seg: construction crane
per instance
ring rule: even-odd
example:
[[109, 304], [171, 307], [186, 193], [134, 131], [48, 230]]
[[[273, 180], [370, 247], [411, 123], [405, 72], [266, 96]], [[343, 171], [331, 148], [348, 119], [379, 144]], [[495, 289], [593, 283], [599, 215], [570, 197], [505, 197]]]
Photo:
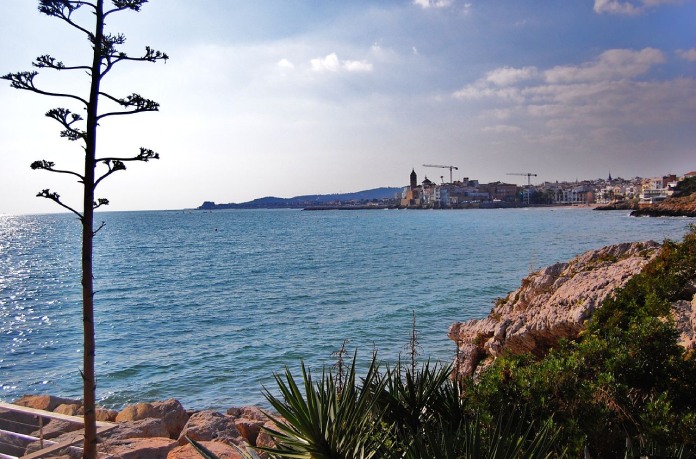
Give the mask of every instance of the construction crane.
[[507, 173], [507, 175], [527, 176], [528, 181], [527, 190], [527, 205], [531, 204], [530, 203], [531, 180], [531, 176], [537, 177], [536, 176], [538, 175], [535, 173]]
[[454, 166], [435, 165], [425, 164], [424, 163], [423, 167], [427, 167], [442, 168], [449, 169], [450, 173], [450, 183], [453, 183], [452, 171], [454, 170], [458, 170], [458, 167]]

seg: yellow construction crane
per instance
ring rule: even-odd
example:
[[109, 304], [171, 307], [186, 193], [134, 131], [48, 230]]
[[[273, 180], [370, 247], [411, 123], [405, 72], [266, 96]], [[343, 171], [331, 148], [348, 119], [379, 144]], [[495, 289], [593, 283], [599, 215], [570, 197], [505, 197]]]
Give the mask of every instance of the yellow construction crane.
[[505, 175], [510, 175], [527, 176], [528, 181], [527, 190], [527, 205], [531, 204], [530, 203], [531, 180], [531, 176], [535, 176], [536, 178], [537, 174], [535, 173], [508, 173]]
[[450, 173], [450, 183], [453, 183], [452, 171], [454, 170], [458, 170], [458, 167], [454, 166], [435, 165], [425, 164], [424, 163], [423, 167], [427, 167], [442, 168], [449, 169]]

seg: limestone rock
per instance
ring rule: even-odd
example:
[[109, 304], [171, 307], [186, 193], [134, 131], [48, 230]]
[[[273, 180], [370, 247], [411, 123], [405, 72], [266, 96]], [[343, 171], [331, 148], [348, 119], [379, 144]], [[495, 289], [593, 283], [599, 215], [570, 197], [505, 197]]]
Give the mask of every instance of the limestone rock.
[[458, 354], [454, 369], [462, 376], [471, 376], [482, 361], [490, 361], [505, 352], [518, 354], [527, 352], [542, 356], [562, 338], [575, 338], [595, 309], [616, 289], [624, 285], [630, 278], [639, 273], [656, 254], [659, 246], [656, 242], [622, 243], [587, 252], [566, 263], [558, 263], [533, 273], [522, 281], [521, 287], [497, 303], [487, 318], [452, 324], [447, 335], [458, 345]]
[[245, 442], [235, 424], [235, 419], [231, 416], [210, 410], [205, 410], [193, 414], [188, 421], [181, 433], [178, 440], [178, 445], [184, 445], [188, 443], [185, 436], [197, 441], [222, 441], [226, 443], [239, 445]]
[[[236, 449], [228, 444], [216, 441], [203, 441], [205, 442], [200, 442], [203, 446], [213, 453], [220, 459], [243, 459]], [[193, 448], [193, 446], [187, 443], [186, 445], [176, 447], [168, 454], [167, 459], [201, 459], [201, 455]]]

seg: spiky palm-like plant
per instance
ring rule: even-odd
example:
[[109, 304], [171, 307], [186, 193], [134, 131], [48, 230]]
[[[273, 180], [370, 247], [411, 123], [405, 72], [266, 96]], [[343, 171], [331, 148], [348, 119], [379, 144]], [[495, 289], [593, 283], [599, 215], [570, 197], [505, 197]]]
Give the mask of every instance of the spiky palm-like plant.
[[[276, 424], [276, 429], [268, 430], [277, 445], [273, 449], [264, 449], [276, 457], [318, 459], [364, 459], [389, 457], [388, 440], [389, 429], [382, 428], [382, 415], [377, 409], [377, 394], [381, 392], [384, 382], [379, 382], [377, 361], [373, 359], [360, 387], [357, 383], [355, 356], [340, 390], [334, 374], [323, 370], [320, 381], [314, 382], [310, 370], [302, 363], [302, 390], [289, 370], [282, 375], [274, 376], [283, 398], [278, 398], [266, 390], [264, 395], [283, 420], [270, 416]], [[376, 387], [378, 390], [363, 390], [367, 387]]]

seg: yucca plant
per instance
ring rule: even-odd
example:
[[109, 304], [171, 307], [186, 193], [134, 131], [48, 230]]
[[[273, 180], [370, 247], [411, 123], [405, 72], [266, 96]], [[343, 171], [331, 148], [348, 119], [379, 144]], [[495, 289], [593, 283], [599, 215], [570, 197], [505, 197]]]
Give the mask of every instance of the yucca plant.
[[[382, 415], [377, 408], [377, 394], [381, 393], [384, 382], [379, 381], [377, 361], [373, 358], [360, 387], [356, 373], [356, 357], [345, 375], [344, 384], [339, 389], [336, 376], [329, 371], [323, 370], [320, 381], [314, 382], [310, 370], [302, 364], [302, 390], [288, 368], [282, 375], [274, 375], [281, 394], [280, 399], [266, 390], [264, 395], [283, 420], [268, 415], [276, 424], [276, 429], [267, 429], [277, 445], [273, 448], [261, 449], [276, 457], [318, 459], [364, 459], [389, 457], [390, 452], [387, 447], [389, 430], [383, 428]], [[363, 390], [366, 386], [377, 390]]]
[[501, 414], [496, 425], [492, 427], [477, 416], [466, 420], [457, 426], [452, 425], [446, 426], [442, 429], [431, 429], [414, 438], [403, 459], [437, 458], [442, 459], [515, 459], [519, 458], [532, 459], [561, 458], [566, 456], [564, 452], [556, 453], [554, 449], [558, 431], [551, 419], [544, 423], [538, 430], [534, 430], [533, 425], [526, 425], [524, 419]]
[[374, 387], [368, 388], [375, 393], [380, 408], [384, 413], [384, 419], [398, 430], [397, 435], [406, 436], [419, 435], [427, 424], [438, 419], [442, 409], [443, 397], [442, 388], [448, 382], [451, 371], [449, 367], [437, 365], [431, 366], [429, 361], [419, 368], [405, 368], [398, 364], [393, 368], [389, 368], [375, 380]]

